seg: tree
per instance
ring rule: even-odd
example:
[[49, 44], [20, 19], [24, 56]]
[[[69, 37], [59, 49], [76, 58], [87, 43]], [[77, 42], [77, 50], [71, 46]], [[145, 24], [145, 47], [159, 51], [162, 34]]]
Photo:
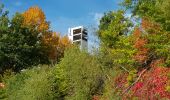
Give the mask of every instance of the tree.
[[[169, 31], [169, 22], [168, 11], [165, 12], [165, 9], [169, 8], [169, 0], [160, 1], [162, 0], [124, 0], [123, 6], [129, 10], [133, 12], [134, 18], [138, 18], [139, 24], [127, 32], [130, 34], [126, 35], [118, 34], [115, 39], [115, 33], [121, 33], [121, 31], [116, 31], [112, 29], [121, 29], [117, 27], [122, 25], [121, 22], [114, 24], [107, 24], [115, 21], [110, 21], [115, 17], [107, 17], [102, 21], [106, 21], [99, 26], [99, 36], [104, 45], [101, 45], [101, 49], [103, 53], [111, 55], [109, 61], [111, 66], [115, 67], [119, 67], [123, 70], [117, 76], [113, 76], [114, 82], [113, 90], [121, 92], [120, 96], [124, 99], [154, 99], [166, 98], [169, 99], [169, 92], [167, 91], [169, 87], [169, 80], [168, 76], [169, 68], [169, 61], [170, 63], [169, 56], [169, 43], [170, 45], [169, 36], [170, 38]], [[112, 46], [108, 46], [107, 43], [114, 45]], [[104, 55], [103, 58], [107, 57], [107, 55]], [[104, 35], [109, 36], [104, 38]], [[106, 31], [100, 31], [104, 29]], [[111, 80], [107, 82], [112, 82]], [[127, 28], [129, 27], [124, 27]], [[121, 69], [116, 69], [119, 70]]]
[[60, 58], [62, 58], [64, 54], [64, 50], [70, 45], [70, 42], [68, 38], [64, 37], [63, 38], [58, 34], [49, 30], [49, 23], [45, 20], [45, 15], [41, 9], [37, 7], [32, 7], [26, 11], [22, 14], [18, 13], [15, 14], [11, 20], [8, 20], [7, 13], [1, 11], [1, 13], [2, 17], [0, 17], [0, 21], [3, 23], [0, 23], [0, 27], [2, 27], [0, 30], [1, 34], [0, 41], [0, 70], [1, 74], [4, 70], [9, 69], [11, 69], [17, 72], [24, 68], [27, 68], [35, 65], [42, 64], [46, 64], [55, 63], [60, 61]]
[[[132, 43], [128, 46], [130, 46], [132, 51], [134, 50], [135, 52], [131, 54], [131, 58], [128, 58], [135, 61], [133, 62], [135, 63], [129, 64], [134, 66], [135, 70], [134, 71], [132, 70], [126, 74], [122, 74], [125, 76], [118, 77], [118, 84], [117, 81], [115, 85], [119, 87], [118, 91], [122, 91], [121, 97], [131, 99], [137, 98], [135, 99], [156, 99], [165, 98], [169, 99], [169, 93], [166, 89], [169, 85], [169, 80], [168, 76], [169, 68], [164, 68], [170, 66], [168, 65], [169, 59], [169, 48], [168, 46], [170, 42], [169, 41], [169, 31], [167, 27], [169, 27], [167, 23], [169, 22], [169, 20], [166, 13], [159, 9], [164, 9], [164, 7], [168, 8], [168, 4], [166, 0], [165, 1], [155, 0], [124, 0], [125, 5], [128, 9], [132, 10], [133, 15], [138, 16], [138, 18], [142, 21], [139, 25], [135, 27], [131, 34], [127, 37], [124, 38], [126, 39], [132, 36], [132, 38], [125, 43]], [[120, 48], [121, 46], [121, 50], [126, 50], [127, 47], [122, 45], [119, 45]], [[123, 58], [119, 53], [120, 50], [115, 52], [115, 54], [119, 54], [119, 59]], [[115, 48], [117, 49], [111, 49], [114, 51], [119, 48]], [[113, 62], [117, 64], [120, 62]], [[125, 53], [126, 53], [130, 51], [125, 51]], [[128, 67], [128, 64], [124, 65]], [[122, 85], [122, 82], [124, 82], [124, 85]], [[121, 41], [118, 41], [115, 45], [119, 42]], [[158, 14], [161, 13], [161, 16]], [[165, 4], [166, 1], [166, 6]]]
[[32, 28], [39, 31], [39, 32], [43, 32], [49, 30], [49, 24], [46, 20], [45, 14], [44, 13], [39, 7], [35, 6], [36, 7], [30, 7], [28, 10], [23, 13], [24, 20], [23, 21], [23, 26], [24, 26], [28, 27], [32, 29]]
[[168, 9], [169, 7], [170, 9], [170, 1], [168, 0], [124, 0], [123, 5], [127, 9], [131, 11], [134, 16], [137, 16], [141, 18], [146, 17], [151, 19], [149, 20], [152, 20], [160, 24], [161, 24], [161, 26], [165, 29], [163, 30], [170, 31], [170, 24], [169, 26], [170, 20], [169, 13], [170, 13]]
[[128, 29], [128, 28], [132, 26], [132, 24], [129, 19], [124, 17], [124, 11], [120, 10], [116, 12], [111, 12], [107, 13], [101, 18], [100, 22], [99, 29], [98, 33], [99, 37], [103, 43], [107, 46], [111, 48], [114, 48], [114, 46], [117, 40], [118, 41], [119, 41], [119, 37], [123, 35], [127, 35]]
[[37, 34], [34, 34], [40, 36], [41, 38], [41, 42], [48, 48], [45, 48], [46, 50], [48, 49], [48, 57], [51, 63], [53, 64], [60, 61], [60, 57], [61, 58], [63, 57], [65, 48], [67, 48], [70, 44], [70, 42], [68, 38], [64, 37], [62, 38], [59, 34], [59, 33], [54, 32], [50, 30], [49, 29], [49, 24], [50, 26], [49, 22], [46, 21], [46, 18], [44, 13], [39, 7], [35, 6], [36, 7], [31, 7], [21, 15], [23, 15], [23, 27], [26, 27], [34, 31], [37, 31]]
[[[106, 53], [105, 54], [105, 55], [107, 54], [111, 55], [111, 59], [112, 67], [114, 66], [122, 68], [127, 71], [129, 71], [129, 69], [134, 68], [132, 67], [134, 62], [132, 58], [135, 51], [133, 48], [132, 43], [132, 37], [129, 35], [127, 35], [131, 33], [128, 31], [131, 26], [132, 28], [132, 24], [130, 20], [124, 16], [124, 11], [120, 10], [116, 12], [110, 12], [104, 15], [102, 19], [101, 17], [99, 28], [99, 32], [98, 30], [99, 37], [103, 43], [101, 46], [101, 50]], [[104, 58], [106, 57], [101, 57]], [[108, 61], [107, 63], [109, 63]], [[126, 69], [128, 68], [128, 70]]]
[[[169, 15], [167, 10], [170, 6], [169, 0], [162, 0], [164, 1], [158, 0], [125, 0], [123, 4], [127, 9], [131, 10], [134, 16], [138, 16], [141, 20], [141, 25], [138, 30], [140, 31], [137, 33], [141, 33], [140, 39], [142, 38], [146, 40], [148, 42], [146, 43], [145, 44], [145, 50], [141, 50], [143, 53], [143, 51], [147, 51], [148, 52], [147, 55], [149, 56], [145, 56], [145, 61], [146, 59], [146, 58], [151, 60], [159, 58], [164, 58], [167, 63], [169, 62], [169, 56], [166, 54], [170, 53], [168, 51], [169, 47], [166, 45], [169, 45], [169, 39], [168, 41], [169, 35], [169, 21], [170, 23]], [[140, 41], [136, 41], [136, 43], [141, 43]], [[135, 58], [139, 58], [139, 55], [138, 57]], [[170, 65], [165, 65], [168, 66]], [[150, 60], [149, 62], [151, 62]]]
[[64, 55], [64, 53], [65, 49], [66, 49], [71, 46], [71, 43], [67, 36], [62, 37], [59, 35], [60, 34], [55, 32], [51, 33], [53, 32], [49, 32], [47, 33], [43, 36], [42, 37], [42, 42], [46, 45], [47, 45], [49, 49], [48, 56], [51, 62], [51, 63], [55, 64], [53, 63], [58, 63], [60, 60]]
[[1, 71], [3, 71], [6, 69], [12, 69], [15, 71], [19, 71], [24, 68], [30, 67], [33, 65], [41, 64], [45, 64], [49, 63], [48, 57], [47, 54], [45, 47], [45, 45], [43, 45], [40, 39], [39, 37], [38, 39], [38, 33], [37, 31], [33, 31], [28, 28], [22, 26], [23, 21], [23, 17], [21, 14], [17, 13], [12, 19], [8, 31], [0, 40], [1, 46], [0, 50], [2, 54], [1, 57], [3, 58], [0, 60], [2, 68]]
[[3, 11], [4, 5], [0, 5], [0, 36], [4, 35], [2, 34], [5, 33], [8, 28], [9, 19], [8, 18], [8, 11]]
[[[47, 52], [45, 49], [45, 44], [44, 46], [40, 40], [42, 40], [37, 36], [41, 33], [36, 30], [30, 30], [30, 26], [29, 29], [27, 26], [23, 26], [24, 20], [24, 18], [22, 14], [16, 13], [12, 19], [13, 20], [9, 20], [7, 16], [7, 12], [3, 12], [3, 10], [0, 10], [1, 11], [0, 14], [1, 15], [0, 20], [0, 30], [1, 34], [0, 41], [0, 59], [1, 65], [0, 63], [1, 68], [0, 69], [0, 73], [4, 72], [4, 70], [8, 69], [12, 69], [15, 71], [19, 71], [24, 68], [31, 67], [29, 66], [36, 65], [42, 63], [49, 63]], [[1, 8], [2, 9], [3, 5]], [[18, 52], [19, 51], [21, 52]]]

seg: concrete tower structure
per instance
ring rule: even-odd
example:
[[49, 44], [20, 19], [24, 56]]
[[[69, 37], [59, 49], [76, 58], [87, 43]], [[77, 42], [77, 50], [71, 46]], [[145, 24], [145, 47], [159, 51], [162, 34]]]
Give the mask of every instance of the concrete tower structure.
[[82, 49], [87, 49], [88, 47], [88, 37], [87, 28], [86, 30], [83, 26], [79, 26], [77, 27], [69, 28], [68, 31], [68, 36], [70, 40], [71, 40], [73, 44], [77, 44], [81, 46], [79, 47]]

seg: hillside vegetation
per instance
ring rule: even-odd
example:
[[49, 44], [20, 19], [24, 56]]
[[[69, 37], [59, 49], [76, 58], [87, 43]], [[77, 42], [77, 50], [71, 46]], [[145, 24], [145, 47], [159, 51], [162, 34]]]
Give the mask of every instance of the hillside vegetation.
[[[0, 75], [1, 73], [0, 82], [0, 99], [5, 100], [169, 100], [170, 98], [170, 0], [123, 0], [120, 5], [122, 9], [115, 11], [106, 12], [100, 21], [99, 29], [96, 32], [100, 40], [100, 45], [98, 49], [94, 49], [92, 53], [90, 53], [85, 50], [80, 50], [77, 45], [72, 45], [68, 38], [66, 36], [62, 37], [57, 33], [51, 30], [50, 29], [50, 23], [46, 20], [45, 15], [39, 7], [32, 7], [22, 13], [16, 13], [10, 20], [8, 16], [8, 11], [4, 11], [3, 6], [0, 6]], [[127, 12], [131, 14], [131, 17], [127, 16]]]

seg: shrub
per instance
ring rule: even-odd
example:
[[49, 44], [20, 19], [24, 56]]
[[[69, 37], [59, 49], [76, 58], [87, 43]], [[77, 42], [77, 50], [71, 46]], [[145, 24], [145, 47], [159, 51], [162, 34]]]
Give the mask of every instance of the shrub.
[[56, 85], [59, 85], [59, 80], [56, 78], [58, 74], [54, 73], [54, 68], [44, 65], [42, 66], [38, 65], [40, 66], [30, 69], [28, 69], [11, 77], [11, 78], [5, 80], [6, 86], [5, 90], [1, 92], [5, 92], [7, 99], [12, 100], [51, 100], [56, 99], [61, 97], [60, 94], [63, 94], [55, 87], [61, 87]]
[[56, 66], [58, 70], [59, 69], [62, 70], [63, 74], [63, 77], [66, 79], [67, 83], [68, 94], [65, 97], [66, 100], [87, 100], [92, 99], [92, 96], [96, 94], [100, 94], [100, 90], [102, 90], [103, 81], [101, 67], [100, 63], [99, 63], [95, 57], [90, 55], [86, 52], [84, 51], [80, 51], [78, 47], [74, 47], [66, 51], [64, 57], [60, 63]]

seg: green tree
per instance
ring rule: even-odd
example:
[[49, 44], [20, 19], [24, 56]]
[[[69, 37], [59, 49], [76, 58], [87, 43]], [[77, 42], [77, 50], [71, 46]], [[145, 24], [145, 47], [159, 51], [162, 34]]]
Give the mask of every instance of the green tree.
[[125, 8], [131, 11], [134, 16], [138, 16], [140, 18], [146, 17], [151, 19], [149, 20], [152, 20], [160, 24], [161, 24], [161, 26], [165, 29], [163, 30], [170, 31], [170, 15], [169, 17], [170, 13], [169, 11], [170, 5], [170, 1], [168, 0], [124, 0], [124, 2], [122, 3]]
[[[2, 49], [4, 46], [2, 42], [5, 37], [7, 36], [8, 30], [9, 19], [8, 18], [8, 12], [3, 10], [4, 6], [5, 5], [0, 5], [0, 49]], [[4, 56], [5, 55], [2, 50], [0, 50], [0, 62], [1, 64], [4, 59], [5, 59]], [[3, 70], [2, 65], [0, 65], [0, 74]]]
[[66, 37], [62, 37], [55, 32], [52, 32], [49, 28], [49, 24], [46, 20], [45, 15], [41, 9], [37, 7], [32, 7], [23, 13], [24, 14], [17, 13], [13, 16], [11, 20], [8, 19], [8, 12], [4, 11], [3, 10], [3, 4], [0, 8], [0, 60], [0, 73], [8, 69], [12, 69], [12, 70], [17, 72], [21, 70], [22, 69], [26, 68], [40, 64], [47, 64], [59, 62], [61, 57], [63, 57], [65, 49], [70, 46], [70, 42], [68, 38]]
[[5, 33], [8, 28], [9, 21], [8, 16], [8, 11], [5, 11], [3, 10], [4, 6], [3, 4], [0, 4], [0, 36], [4, 35], [2, 34]]
[[17, 72], [24, 68], [30, 67], [34, 65], [41, 64], [48, 64], [49, 62], [45, 45], [44, 46], [40, 40], [42, 39], [38, 37], [39, 35], [39, 33], [35, 30], [31, 30], [28, 28], [22, 26], [23, 20], [23, 18], [21, 14], [17, 13], [16, 14], [12, 19], [8, 28], [7, 32], [1, 37], [0, 38], [0, 46], [1, 58], [0, 60], [1, 72], [7, 69], [12, 69]]
[[168, 66], [170, 61], [169, 58], [170, 58], [168, 54], [169, 54], [169, 46], [170, 42], [168, 38], [170, 37], [169, 33], [170, 31], [170, 18], [169, 14], [170, 14], [169, 10], [170, 6], [170, 1], [168, 0], [124, 0], [123, 5], [125, 7], [129, 10], [133, 12], [131, 13], [135, 16], [138, 16], [141, 21], [142, 19], [140, 27], [142, 29], [140, 30], [143, 35], [144, 38], [147, 39], [148, 43], [146, 45], [149, 51], [148, 52], [148, 60], [152, 60], [157, 59], [164, 58], [164, 59], [166, 63], [165, 65]]
[[[132, 68], [133, 68], [133, 63], [134, 63], [133, 59], [131, 59], [135, 51], [133, 48], [133, 44], [131, 40], [133, 39], [131, 35], [130, 34], [129, 29], [133, 26], [132, 23], [129, 18], [126, 18], [124, 14], [125, 12], [121, 10], [120, 10], [116, 12], [109, 12], [107, 13], [101, 18], [99, 28], [99, 32], [98, 30], [99, 37], [101, 40], [102, 41], [101, 46], [101, 52], [103, 52], [103, 56], [105, 56], [100, 58], [110, 58], [110, 60], [105, 60], [110, 62], [105, 62], [106, 65], [110, 64], [110, 67], [114, 67], [114, 66], [122, 68], [127, 71]], [[124, 67], [126, 66], [127, 68]]]
[[116, 11], [118, 12], [109, 12], [104, 15], [101, 19], [100, 22], [99, 29], [98, 33], [99, 37], [104, 44], [105, 45], [108, 47], [113, 48], [114, 48], [115, 43], [120, 40], [119, 37], [123, 35], [127, 35], [128, 33], [129, 28], [128, 30], [128, 28], [132, 26], [132, 24], [130, 20], [128, 18], [124, 17], [124, 14], [125, 12], [121, 10]]

